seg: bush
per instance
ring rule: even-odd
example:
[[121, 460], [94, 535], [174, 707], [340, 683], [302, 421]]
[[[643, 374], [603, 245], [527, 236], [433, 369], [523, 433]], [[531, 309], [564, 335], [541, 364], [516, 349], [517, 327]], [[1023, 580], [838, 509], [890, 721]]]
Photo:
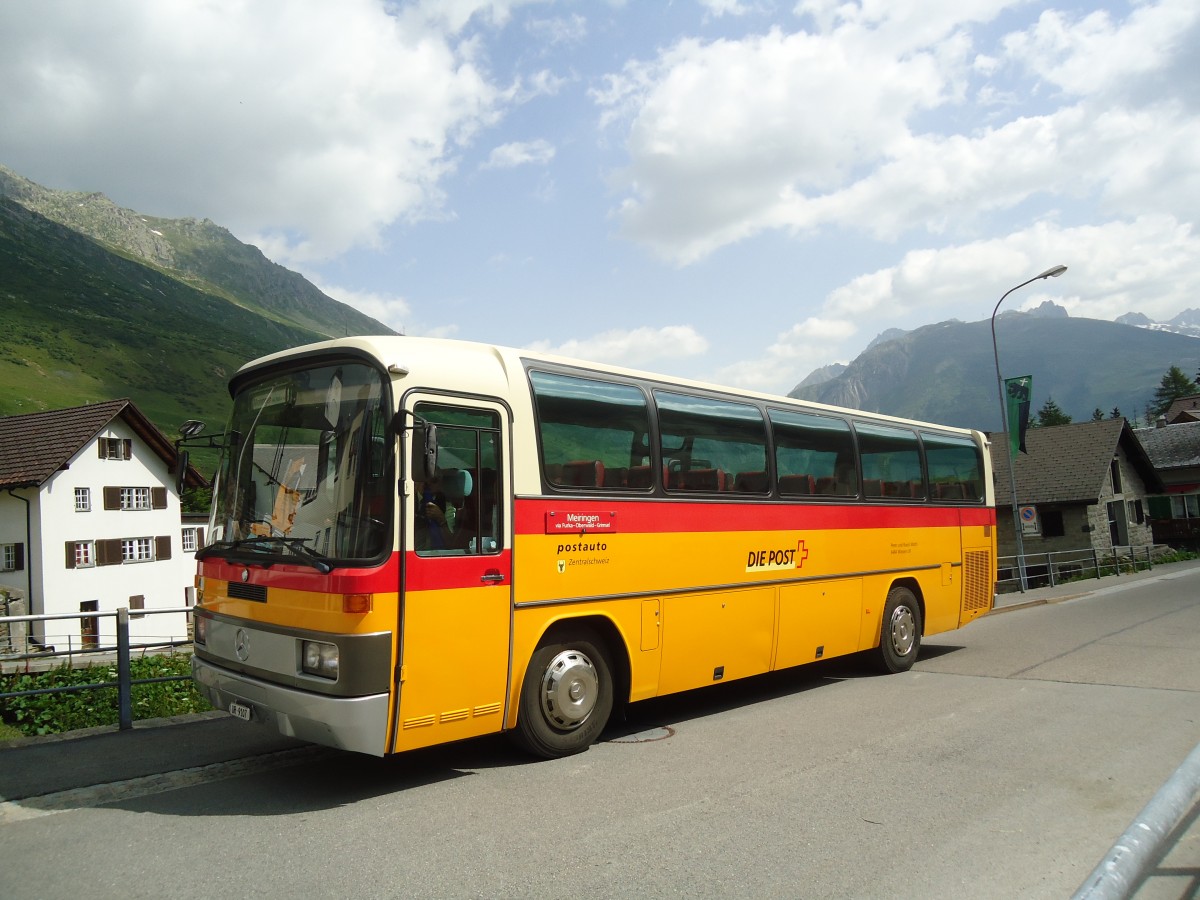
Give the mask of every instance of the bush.
[[[119, 720], [119, 698], [116, 686], [70, 692], [11, 698], [0, 701], [0, 721], [15, 728], [25, 735], [42, 735], [98, 726], [118, 724]], [[132, 711], [134, 720], [206, 711], [212, 708], [198, 692], [190, 678], [185, 681], [173, 681], [149, 684], [133, 684], [131, 689]], [[76, 668], [63, 665], [47, 672], [0, 676], [0, 693], [113, 682], [118, 680], [118, 667], [114, 663]], [[190, 675], [191, 657], [182, 653], [164, 656], [150, 656], [131, 660], [130, 668], [132, 680]]]

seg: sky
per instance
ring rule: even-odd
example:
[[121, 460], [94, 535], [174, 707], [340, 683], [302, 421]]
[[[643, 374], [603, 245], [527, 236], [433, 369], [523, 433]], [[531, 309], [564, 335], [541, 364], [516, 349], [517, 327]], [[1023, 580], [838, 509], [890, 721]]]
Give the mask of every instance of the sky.
[[152, 216], [209, 218], [339, 299], [404, 333], [491, 342], [783, 394], [819, 366], [852, 360], [884, 329], [988, 319], [1005, 291], [1056, 265], [1069, 271], [1013, 292], [1003, 309], [1029, 309], [1051, 299], [1074, 316], [1110, 319], [1135, 311], [1163, 321], [1200, 302], [1200, 4], [1193, 0], [1040, 3], [999, 0], [414, 0], [8, 0], [0, 5], [0, 163], [49, 188], [102, 192], [120, 205]]

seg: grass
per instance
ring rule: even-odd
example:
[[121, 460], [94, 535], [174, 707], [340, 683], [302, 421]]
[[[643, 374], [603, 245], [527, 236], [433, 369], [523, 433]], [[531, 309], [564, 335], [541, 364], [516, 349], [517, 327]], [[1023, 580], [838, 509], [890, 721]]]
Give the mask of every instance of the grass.
[[[119, 723], [119, 696], [115, 686], [60, 693], [0, 699], [0, 722], [6, 730], [0, 733], [2, 741], [5, 733], [30, 736], [51, 734]], [[132, 713], [135, 720], [201, 712], [212, 709], [190, 679], [132, 685]], [[119, 676], [115, 663], [74, 668], [64, 665], [47, 672], [0, 675], [0, 693], [115, 682]], [[191, 657], [187, 654], [172, 654], [131, 659], [130, 672], [133, 680], [190, 675]]]

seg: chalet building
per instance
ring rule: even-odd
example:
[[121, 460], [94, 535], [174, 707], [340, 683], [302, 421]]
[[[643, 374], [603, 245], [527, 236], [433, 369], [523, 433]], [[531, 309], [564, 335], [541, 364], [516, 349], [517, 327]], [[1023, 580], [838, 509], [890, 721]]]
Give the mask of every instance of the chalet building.
[[1200, 422], [1200, 395], [1192, 395], [1174, 400], [1160, 420], [1170, 425], [1194, 422]]
[[[1066, 425], [1029, 428], [1026, 439], [1027, 453], [1018, 453], [1014, 460], [1018, 505], [1025, 555], [1082, 550], [1110, 551], [1113, 547], [1144, 546], [1153, 542], [1146, 497], [1163, 491], [1161, 481], [1135, 433], [1123, 418]], [[1008, 443], [1003, 434], [990, 435], [996, 488], [999, 552], [1002, 557], [1016, 555], [1011, 486], [1007, 457]]]
[[1148, 497], [1148, 506], [1155, 542], [1182, 549], [1200, 550], [1200, 420], [1189, 419], [1186, 415], [1176, 415], [1176, 424], [1169, 424], [1166, 418], [1160, 418], [1158, 427], [1137, 430], [1136, 434], [1163, 482], [1162, 493]]
[[[115, 400], [79, 407], [0, 418], [0, 598], [18, 600], [28, 613], [44, 615], [131, 609], [130, 634], [135, 641], [146, 642], [186, 637], [187, 614], [139, 615], [137, 611], [183, 607], [189, 598], [195, 571], [194, 553], [203, 541], [202, 526], [194, 522], [183, 527], [173, 471], [177, 459], [173, 444], [128, 400]], [[34, 641], [64, 650], [111, 642], [116, 637], [114, 616], [37, 622], [29, 631]], [[202, 487], [203, 478], [189, 466], [185, 484]]]

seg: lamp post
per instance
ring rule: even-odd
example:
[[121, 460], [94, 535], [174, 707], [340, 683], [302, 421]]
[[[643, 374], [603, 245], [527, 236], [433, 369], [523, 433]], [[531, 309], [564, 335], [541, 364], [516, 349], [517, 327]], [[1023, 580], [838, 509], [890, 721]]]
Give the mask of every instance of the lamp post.
[[1021, 592], [1025, 592], [1028, 587], [1025, 565], [1023, 539], [1019, 514], [1015, 470], [1011, 448], [1010, 425], [1007, 414], [1007, 406], [999, 364], [995, 324], [996, 316], [1001, 305], [1011, 293], [1038, 280], [1059, 276], [1068, 269], [1065, 265], [1057, 265], [1019, 284], [1005, 292], [995, 306], [991, 319], [991, 327], [998, 392], [1002, 416], [1003, 431], [1005, 436], [1005, 456], [1008, 462], [1011, 494], [1011, 505], [1017, 553], [1017, 562]]

